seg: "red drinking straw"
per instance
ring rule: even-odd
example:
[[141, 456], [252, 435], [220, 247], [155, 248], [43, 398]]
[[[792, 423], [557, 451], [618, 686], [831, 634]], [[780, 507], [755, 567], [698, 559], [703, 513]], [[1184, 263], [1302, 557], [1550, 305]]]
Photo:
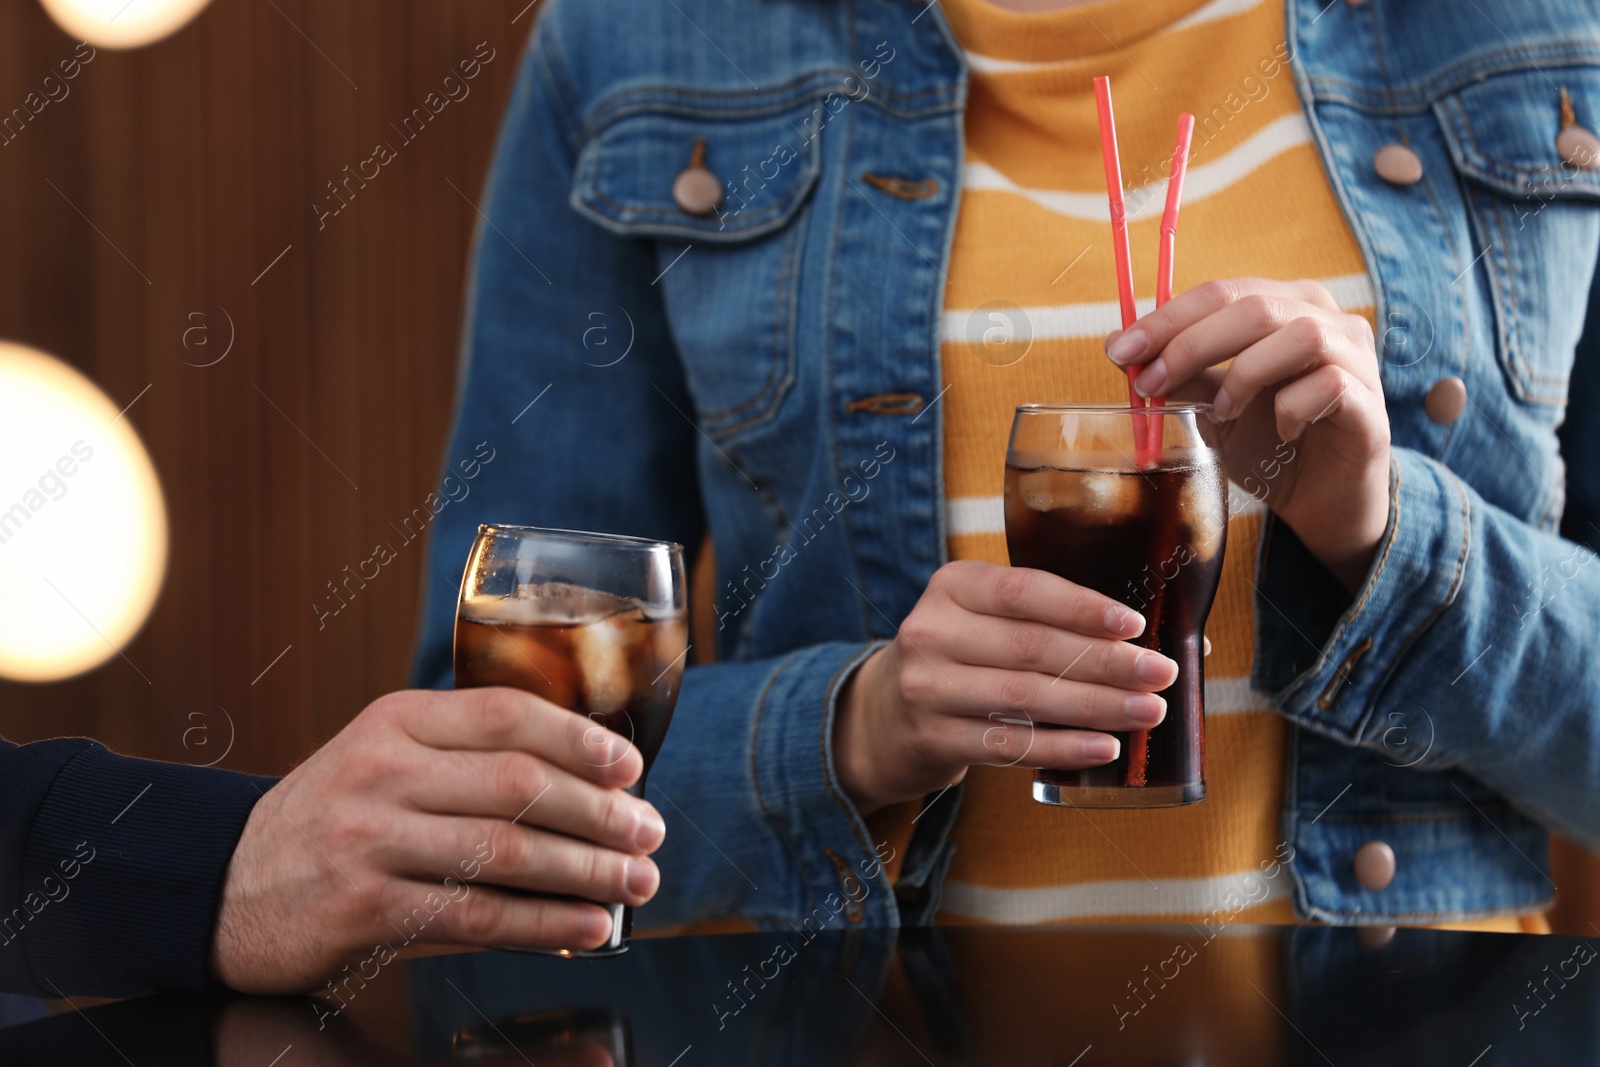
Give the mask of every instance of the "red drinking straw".
[[[1126, 213], [1109, 78], [1102, 76], [1094, 79], [1099, 128], [1113, 235], [1113, 245], [1123, 330], [1129, 327], [1137, 320]], [[1130, 365], [1126, 369], [1130, 405], [1135, 408], [1144, 407], [1144, 402], [1133, 386], [1140, 368]], [[1135, 416], [1135, 444], [1141, 466], [1146, 459], [1141, 421]]]
[[[1170, 174], [1168, 182], [1165, 208], [1162, 220], [1158, 264], [1156, 305], [1160, 306], [1171, 299], [1172, 292], [1173, 260], [1180, 205], [1195, 117], [1189, 113], [1182, 113], [1179, 118]], [[1164, 404], [1164, 396], [1154, 397], [1154, 403]]]
[[[1180, 205], [1194, 124], [1194, 115], [1182, 112], [1179, 117], [1164, 212], [1161, 223], [1157, 278], [1156, 306], [1164, 305], [1172, 297], [1173, 262]], [[1163, 420], [1157, 415], [1148, 431], [1151, 440], [1147, 443], [1154, 454], [1159, 454], [1164, 431]], [[1157, 407], [1164, 406], [1166, 399], [1164, 393], [1151, 398], [1151, 405]]]
[[[1179, 118], [1160, 236], [1158, 259], [1156, 305], [1161, 306], [1171, 298], [1175, 241], [1179, 210], [1194, 122], [1193, 114], [1183, 113]], [[1150, 731], [1146, 730], [1131, 731], [1128, 738], [1128, 764], [1126, 782], [1130, 786], [1146, 785]], [[1158, 413], [1149, 417], [1144, 447], [1152, 461], [1163, 448], [1164, 418]], [[1150, 610], [1150, 625], [1153, 629], [1161, 614], [1164, 586], [1164, 582], [1156, 588]], [[1169, 543], [1176, 512], [1164, 516], [1168, 528], [1157, 540], [1158, 546]], [[1151, 397], [1151, 407], [1158, 408], [1165, 404], [1165, 395]]]

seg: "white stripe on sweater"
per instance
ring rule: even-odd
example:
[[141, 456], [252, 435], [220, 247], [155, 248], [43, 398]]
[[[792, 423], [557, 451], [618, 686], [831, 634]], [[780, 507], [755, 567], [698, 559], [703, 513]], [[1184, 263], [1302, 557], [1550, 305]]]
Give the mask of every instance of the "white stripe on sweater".
[[[1119, 304], [1115, 301], [1037, 306], [1002, 312], [991, 310], [945, 310], [941, 317], [941, 343], [984, 343], [987, 332], [998, 329], [1013, 340], [1047, 340], [1103, 337], [1122, 326]], [[1339, 307], [1347, 312], [1376, 306], [1376, 294], [1369, 275], [1361, 273], [1317, 280], [1330, 292]], [[1136, 312], [1143, 317], [1155, 308], [1154, 298], [1136, 300]]]
[[[1221, 192], [1286, 151], [1311, 142], [1311, 132], [1302, 112], [1296, 111], [1272, 121], [1231, 150], [1211, 162], [1190, 166], [1185, 180], [1184, 203], [1186, 208]], [[990, 164], [968, 161], [963, 168], [964, 191], [986, 191], [1016, 194], [1057, 215], [1110, 224], [1109, 201], [1103, 192], [1073, 192], [1030, 188], [1019, 185]], [[1124, 193], [1129, 222], [1160, 218], [1165, 206], [1166, 179], [1164, 175], [1146, 184], [1128, 187]], [[1196, 143], [1203, 146], [1206, 116], [1197, 116]]]
[[1191, 914], [1214, 915], [1223, 923], [1245, 908], [1288, 897], [1292, 891], [1291, 875], [1281, 867], [1273, 879], [1256, 870], [1206, 878], [1136, 879], [1033, 888], [1005, 889], [949, 880], [943, 888], [941, 912], [996, 923], [1016, 925], [1108, 916], [1158, 917]]

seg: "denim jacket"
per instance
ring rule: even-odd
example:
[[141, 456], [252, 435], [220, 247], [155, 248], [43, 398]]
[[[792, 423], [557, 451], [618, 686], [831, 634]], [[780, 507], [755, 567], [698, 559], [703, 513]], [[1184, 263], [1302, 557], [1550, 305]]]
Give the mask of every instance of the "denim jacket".
[[[841, 683], [908, 613], [947, 552], [941, 458], [940, 285], [958, 207], [968, 70], [940, 8], [917, 0], [555, 0], [544, 13], [521, 66], [492, 169], [471, 271], [459, 404], [446, 470], [494, 450], [469, 487], [473, 502], [444, 509], [433, 525], [416, 682], [449, 686], [452, 621], [462, 563], [479, 520], [624, 532], [716, 547], [717, 663], [691, 667], [647, 793], [669, 822], [661, 894], [639, 917], [655, 927], [730, 916], [768, 927], [818, 914], [866, 924], [923, 923], [936, 911], [960, 790], [951, 790], [919, 818], [896, 886], [834, 771], [830, 734]], [[1600, 320], [1591, 286], [1600, 238], [1600, 171], [1564, 165], [1556, 144], [1564, 89], [1579, 125], [1600, 126], [1600, 9], [1556, 0], [1287, 0], [1287, 51], [1314, 140], [1375, 282], [1382, 377], [1394, 440], [1389, 524], [1364, 585], [1352, 598], [1282, 524], [1268, 518], [1255, 573], [1258, 631], [1253, 680], [1292, 725], [1281, 824], [1300, 917], [1354, 923], [1439, 921], [1541, 908], [1550, 898], [1548, 831], [1600, 847], [1600, 567], [1586, 545], [1600, 540]], [[691, 215], [674, 199], [674, 180], [698, 158], [724, 183], [720, 207]], [[1393, 883], [1375, 892], [1356, 880], [1352, 857], [1369, 841], [1387, 841], [1398, 859]], [[1417, 183], [1393, 186], [1374, 173], [1374, 152], [1400, 142], [1423, 163]], [[1461, 417], [1437, 424], [1425, 412], [1428, 389], [1450, 375], [1466, 384]], [[864, 172], [923, 182], [920, 197], [891, 196]]]

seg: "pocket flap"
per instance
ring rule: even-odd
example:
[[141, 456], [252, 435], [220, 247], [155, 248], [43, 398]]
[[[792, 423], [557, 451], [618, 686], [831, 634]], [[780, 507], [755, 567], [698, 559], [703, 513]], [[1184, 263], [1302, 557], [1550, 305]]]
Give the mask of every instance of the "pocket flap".
[[[796, 214], [816, 182], [820, 168], [817, 110], [808, 102], [751, 116], [746, 109], [674, 108], [657, 105], [654, 110], [625, 112], [591, 135], [579, 152], [571, 200], [574, 209], [610, 230], [626, 236], [677, 238], [692, 242], [731, 243], [779, 230]], [[722, 185], [722, 201], [705, 215], [691, 215], [674, 197], [674, 181], [695, 160], [697, 142], [704, 141], [703, 164]]]
[[1583, 197], [1600, 199], [1600, 168], [1580, 169], [1564, 162], [1556, 145], [1562, 126], [1561, 90], [1566, 89], [1578, 124], [1592, 131], [1600, 130], [1600, 66], [1576, 66], [1564, 68], [1528, 69], [1491, 75], [1441, 98], [1434, 105], [1458, 172], [1505, 195], [1543, 199]]

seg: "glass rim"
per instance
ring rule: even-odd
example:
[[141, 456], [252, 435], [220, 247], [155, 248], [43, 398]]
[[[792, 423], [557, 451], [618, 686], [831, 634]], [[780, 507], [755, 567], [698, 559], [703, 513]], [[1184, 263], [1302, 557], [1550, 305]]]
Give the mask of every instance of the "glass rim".
[[1210, 413], [1215, 410], [1211, 403], [1168, 403], [1160, 406], [1136, 407], [1130, 404], [1085, 404], [1065, 402], [1020, 404], [1015, 407], [1015, 414], [1058, 414], [1065, 413], [1098, 415], [1173, 414]]
[[635, 536], [600, 532], [499, 523], [488, 523], [478, 525], [478, 535], [503, 533], [513, 535], [531, 534], [554, 540], [597, 544], [610, 547], [649, 550], [663, 549], [681, 554], [683, 546], [679, 543]]

